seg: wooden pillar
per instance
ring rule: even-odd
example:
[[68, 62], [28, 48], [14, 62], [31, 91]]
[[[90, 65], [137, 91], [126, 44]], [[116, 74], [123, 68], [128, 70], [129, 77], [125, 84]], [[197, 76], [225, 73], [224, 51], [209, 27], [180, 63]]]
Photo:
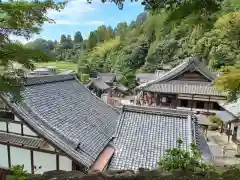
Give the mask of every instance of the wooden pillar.
[[222, 120], [221, 125], [220, 133], [223, 133], [223, 128], [224, 124]]
[[209, 112], [210, 104], [210, 98], [212, 97], [209, 96], [207, 109], [207, 112]]
[[231, 129], [231, 122], [229, 123], [228, 134], [228, 141], [229, 143], [230, 139], [231, 133], [230, 135]]
[[31, 161], [31, 173], [34, 174], [35, 167], [34, 166], [34, 159], [33, 150], [30, 151]]
[[59, 155], [57, 153], [56, 158], [56, 170], [59, 170]]
[[23, 128], [23, 124], [21, 124], [21, 135], [24, 136], [24, 133], [23, 130], [24, 132]]
[[8, 143], [7, 146], [8, 160], [9, 168], [11, 168], [11, 160], [10, 147]]
[[192, 95], [191, 104], [191, 112], [193, 108], [193, 101], [194, 95]]

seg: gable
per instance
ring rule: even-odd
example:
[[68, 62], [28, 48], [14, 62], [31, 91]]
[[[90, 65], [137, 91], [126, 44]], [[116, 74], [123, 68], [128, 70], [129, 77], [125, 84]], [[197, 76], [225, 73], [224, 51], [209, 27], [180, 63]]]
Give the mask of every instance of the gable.
[[172, 79], [172, 80], [176, 80], [189, 81], [194, 81], [207, 82], [211, 82], [210, 80], [198, 71], [194, 70], [195, 71], [188, 71], [190, 70], [187, 71]]

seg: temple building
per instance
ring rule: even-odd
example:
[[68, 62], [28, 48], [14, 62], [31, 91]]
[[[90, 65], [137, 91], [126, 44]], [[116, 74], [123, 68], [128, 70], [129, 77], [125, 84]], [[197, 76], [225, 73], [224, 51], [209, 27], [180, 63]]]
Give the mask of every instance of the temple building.
[[9, 168], [15, 165], [24, 165], [24, 170], [30, 173], [35, 173], [40, 174], [46, 171], [55, 170], [79, 170], [85, 172], [93, 170], [103, 171], [108, 169], [113, 170], [120, 170], [124, 169], [137, 171], [139, 167], [153, 169], [158, 167], [157, 163], [164, 155], [166, 150], [178, 146], [177, 139], [181, 138], [183, 142], [182, 148], [188, 150], [191, 143], [196, 144], [204, 159], [210, 162], [212, 157], [208, 146], [202, 134], [198, 129], [198, 122], [193, 112], [173, 109], [163, 109], [150, 107], [134, 106], [125, 106], [121, 108], [117, 108], [104, 103], [100, 98], [96, 96], [77, 80], [74, 74], [34, 77], [28, 77], [23, 83], [24, 87], [21, 91], [21, 101], [13, 101], [11, 93], [0, 92], [1, 105], [0, 122], [0, 151], [1, 157], [0, 164], [0, 168]]
[[90, 81], [90, 82], [87, 86], [91, 91], [105, 102], [105, 103], [113, 105], [121, 105], [121, 99], [129, 94], [128, 91], [129, 89], [123, 85], [119, 83], [119, 82], [122, 77], [122, 75], [113, 73], [97, 73], [93, 76], [91, 76]]
[[[239, 127], [240, 123], [240, 99], [239, 97], [236, 101], [229, 103], [222, 103], [220, 104], [221, 106], [224, 110], [220, 111], [216, 114], [222, 121], [222, 132], [227, 132], [228, 129], [231, 130], [231, 134], [228, 134], [231, 135], [232, 139], [233, 142], [240, 143], [240, 131]], [[240, 152], [240, 146], [239, 148], [239, 154]], [[230, 136], [229, 137], [230, 140]]]
[[218, 92], [213, 86], [213, 82], [216, 78], [217, 74], [210, 71], [202, 65], [200, 58], [196, 57], [191, 57], [186, 59], [176, 67], [164, 73], [154, 80], [148, 82], [140, 85], [136, 88], [137, 96], [136, 105], [149, 106], [165, 107], [177, 109], [183, 109], [197, 111], [211, 112], [215, 112], [224, 109], [219, 105], [219, 101], [227, 100], [225, 94]]

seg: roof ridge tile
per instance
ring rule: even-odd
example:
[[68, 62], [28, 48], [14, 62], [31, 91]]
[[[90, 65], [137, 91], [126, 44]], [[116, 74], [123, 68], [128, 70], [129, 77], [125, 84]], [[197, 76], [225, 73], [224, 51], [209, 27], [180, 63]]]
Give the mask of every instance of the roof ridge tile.
[[29, 77], [25, 78], [23, 82], [24, 86], [37, 85], [49, 83], [59, 82], [64, 81], [73, 80], [77, 77], [76, 76], [75, 74], [61, 74], [59, 75], [43, 76], [33, 77]]

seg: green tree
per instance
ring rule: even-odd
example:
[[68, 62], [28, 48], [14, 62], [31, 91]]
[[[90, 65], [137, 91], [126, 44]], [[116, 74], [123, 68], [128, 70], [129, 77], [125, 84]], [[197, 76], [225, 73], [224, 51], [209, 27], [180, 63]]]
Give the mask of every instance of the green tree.
[[80, 31], [77, 31], [74, 36], [74, 43], [80, 43], [84, 40], [83, 39], [82, 35]]
[[96, 46], [97, 42], [98, 44], [96, 32], [92, 32], [94, 31], [90, 32], [90, 33], [87, 43], [87, 48], [90, 49], [91, 49]]
[[23, 77], [23, 71], [18, 68], [16, 70], [16, 64], [19, 64], [24, 67], [31, 70], [34, 66], [32, 61], [40, 61], [49, 60], [49, 57], [44, 53], [38, 50], [28, 48], [9, 39], [10, 35], [14, 35], [18, 37], [24, 37], [28, 39], [34, 34], [39, 33], [42, 24], [47, 21], [51, 23], [53, 21], [47, 17], [47, 11], [51, 9], [60, 10], [65, 5], [61, 3], [55, 3], [52, 1], [46, 0], [48, 1], [35, 2], [37, 1], [0, 1], [0, 7], [1, 5], [0, 14], [0, 42], [1, 46], [0, 51], [0, 91], [6, 91], [14, 93], [18, 98], [20, 95], [19, 91], [21, 87], [18, 77]]
[[107, 29], [107, 35], [106, 40], [109, 40], [115, 37], [114, 31], [112, 27], [110, 26], [108, 26]]
[[66, 42], [67, 41], [67, 37], [65, 35], [61, 35], [60, 42], [62, 44]]
[[108, 37], [108, 31], [105, 25], [101, 25], [103, 26], [99, 26], [97, 29], [97, 37], [98, 43], [103, 42], [108, 39], [109, 35]]
[[190, 150], [184, 150], [182, 147], [182, 140], [180, 139], [178, 139], [177, 144], [178, 142], [178, 147], [176, 148], [168, 149], [163, 159], [161, 159], [159, 163], [159, 167], [167, 171], [170, 171], [179, 170], [192, 172], [201, 171], [206, 173], [210, 171], [208, 170], [213, 170], [213, 167], [205, 163], [204, 162], [204, 161], [201, 154], [197, 149], [196, 145], [195, 144], [191, 144]]
[[227, 94], [228, 100], [229, 101], [234, 101], [238, 99], [240, 95], [240, 69], [236, 67], [237, 68], [232, 68], [228, 71], [223, 73], [221, 76], [216, 79], [215, 84], [216, 88], [220, 91]]

